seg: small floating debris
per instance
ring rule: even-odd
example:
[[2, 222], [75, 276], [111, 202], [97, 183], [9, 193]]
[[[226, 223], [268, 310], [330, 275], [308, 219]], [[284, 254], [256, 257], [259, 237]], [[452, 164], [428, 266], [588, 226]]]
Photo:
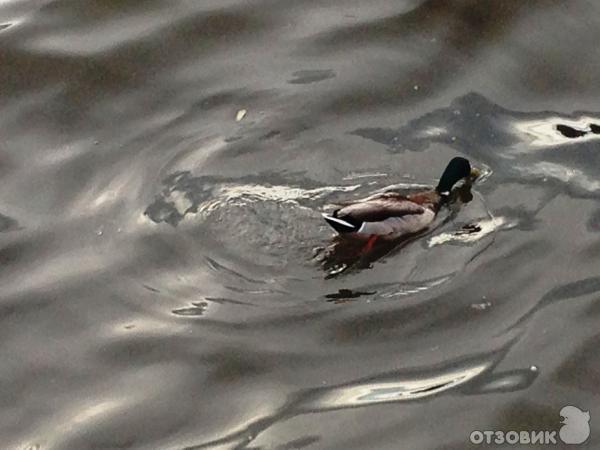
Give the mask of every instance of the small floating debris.
[[246, 109], [242, 109], [238, 111], [236, 115], [236, 122], [239, 122], [244, 119], [244, 118], [247, 114], [247, 110]]
[[476, 310], [481, 311], [488, 309], [490, 306], [491, 308], [492, 303], [488, 301], [484, 302], [471, 304], [471, 308]]

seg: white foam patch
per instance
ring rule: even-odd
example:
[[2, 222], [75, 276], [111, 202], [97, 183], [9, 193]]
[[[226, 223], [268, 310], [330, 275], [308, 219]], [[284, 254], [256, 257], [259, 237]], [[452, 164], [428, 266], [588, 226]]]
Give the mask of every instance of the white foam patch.
[[312, 189], [306, 189], [283, 186], [266, 186], [256, 184], [252, 185], [228, 186], [223, 187], [220, 193], [223, 198], [232, 199], [243, 197], [253, 197], [257, 199], [277, 201], [285, 201], [303, 199], [314, 199], [333, 192], [350, 192], [358, 189], [361, 185], [345, 186], [329, 186]]
[[184, 192], [180, 191], [171, 191], [169, 198], [173, 205], [179, 213], [183, 215], [193, 204], [187, 197]]
[[358, 189], [361, 185], [341, 186], [328, 186], [312, 189], [306, 189], [284, 186], [267, 186], [255, 184], [250, 184], [246, 185], [225, 185], [218, 190], [214, 199], [203, 203], [198, 209], [198, 212], [207, 213], [226, 205], [251, 203], [259, 201], [292, 202], [296, 203], [299, 199], [317, 199], [333, 192], [350, 192]]
[[385, 177], [389, 175], [386, 173], [374, 172], [376, 173], [352, 173], [344, 177], [343, 180], [348, 181], [346, 180], [351, 180], [364, 178], [368, 178]]
[[[571, 119], [560, 117], [551, 117], [540, 120], [521, 121], [514, 124], [519, 133], [524, 135], [529, 138], [529, 143], [535, 147], [545, 147], [569, 144], [573, 144], [600, 139], [600, 135], [592, 133], [589, 124], [600, 122], [598, 118], [583, 116], [577, 119]], [[562, 135], [557, 129], [557, 125], [566, 125], [578, 131], [586, 132], [587, 134], [583, 136], [575, 138], [570, 138]], [[513, 149], [514, 152], [523, 153], [532, 147], [522, 147]]]
[[509, 222], [505, 217], [497, 217], [475, 223], [481, 230], [471, 232], [463, 231], [447, 232], [434, 236], [429, 240], [428, 245], [430, 248], [434, 246], [444, 244], [450, 242], [470, 243], [475, 242], [492, 233], [500, 229], [504, 229], [511, 228], [517, 224], [514, 222]]
[[547, 162], [539, 162], [528, 168], [525, 174], [531, 176], [532, 174], [541, 176], [554, 178], [560, 180], [561, 182], [574, 184], [589, 192], [594, 192], [600, 190], [600, 182], [585, 175], [581, 170], [569, 168], [558, 164]]
[[448, 133], [447, 129], [443, 127], [431, 126], [423, 130], [422, 135], [425, 137], [436, 136], [440, 136], [444, 135]]

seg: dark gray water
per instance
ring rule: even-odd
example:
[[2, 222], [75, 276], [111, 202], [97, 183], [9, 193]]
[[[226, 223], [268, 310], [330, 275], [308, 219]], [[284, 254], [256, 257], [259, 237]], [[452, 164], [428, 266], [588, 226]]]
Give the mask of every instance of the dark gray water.
[[[466, 449], [472, 430], [559, 430], [560, 408], [571, 404], [591, 413], [592, 435], [586, 447], [597, 448], [600, 437], [600, 336], [597, 325], [600, 314], [600, 5], [590, 0], [389, 0], [365, 1], [177, 0], [166, 1], [0, 0], [0, 438], [5, 449]], [[432, 185], [451, 156], [464, 155], [487, 173], [474, 187], [472, 200], [442, 213], [434, 230], [362, 267], [328, 266], [322, 260], [332, 234], [319, 215], [337, 201], [357, 198], [394, 185], [401, 189]]]

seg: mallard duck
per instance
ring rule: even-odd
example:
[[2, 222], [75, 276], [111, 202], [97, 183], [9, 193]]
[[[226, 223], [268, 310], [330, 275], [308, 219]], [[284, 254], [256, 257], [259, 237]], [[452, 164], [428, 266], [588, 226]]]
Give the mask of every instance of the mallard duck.
[[332, 214], [323, 214], [324, 218], [330, 226], [340, 234], [352, 234], [359, 237], [369, 238], [368, 247], [372, 246], [377, 237], [396, 238], [417, 233], [426, 229], [433, 221], [440, 208], [449, 198], [453, 186], [463, 178], [468, 184], [479, 175], [479, 170], [472, 167], [467, 159], [460, 157], [455, 157], [448, 164], [441, 177], [437, 187], [433, 190], [404, 195], [394, 192], [386, 192], [377, 194], [335, 210]]

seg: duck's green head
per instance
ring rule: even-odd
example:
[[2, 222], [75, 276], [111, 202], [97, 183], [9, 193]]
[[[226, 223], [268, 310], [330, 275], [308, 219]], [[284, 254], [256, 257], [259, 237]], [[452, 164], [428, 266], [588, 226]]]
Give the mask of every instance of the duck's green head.
[[480, 173], [478, 169], [472, 167], [467, 159], [460, 157], [454, 157], [449, 163], [444, 171], [436, 188], [436, 191], [441, 194], [449, 193], [455, 184], [462, 179], [466, 179], [468, 181], [475, 179]]

